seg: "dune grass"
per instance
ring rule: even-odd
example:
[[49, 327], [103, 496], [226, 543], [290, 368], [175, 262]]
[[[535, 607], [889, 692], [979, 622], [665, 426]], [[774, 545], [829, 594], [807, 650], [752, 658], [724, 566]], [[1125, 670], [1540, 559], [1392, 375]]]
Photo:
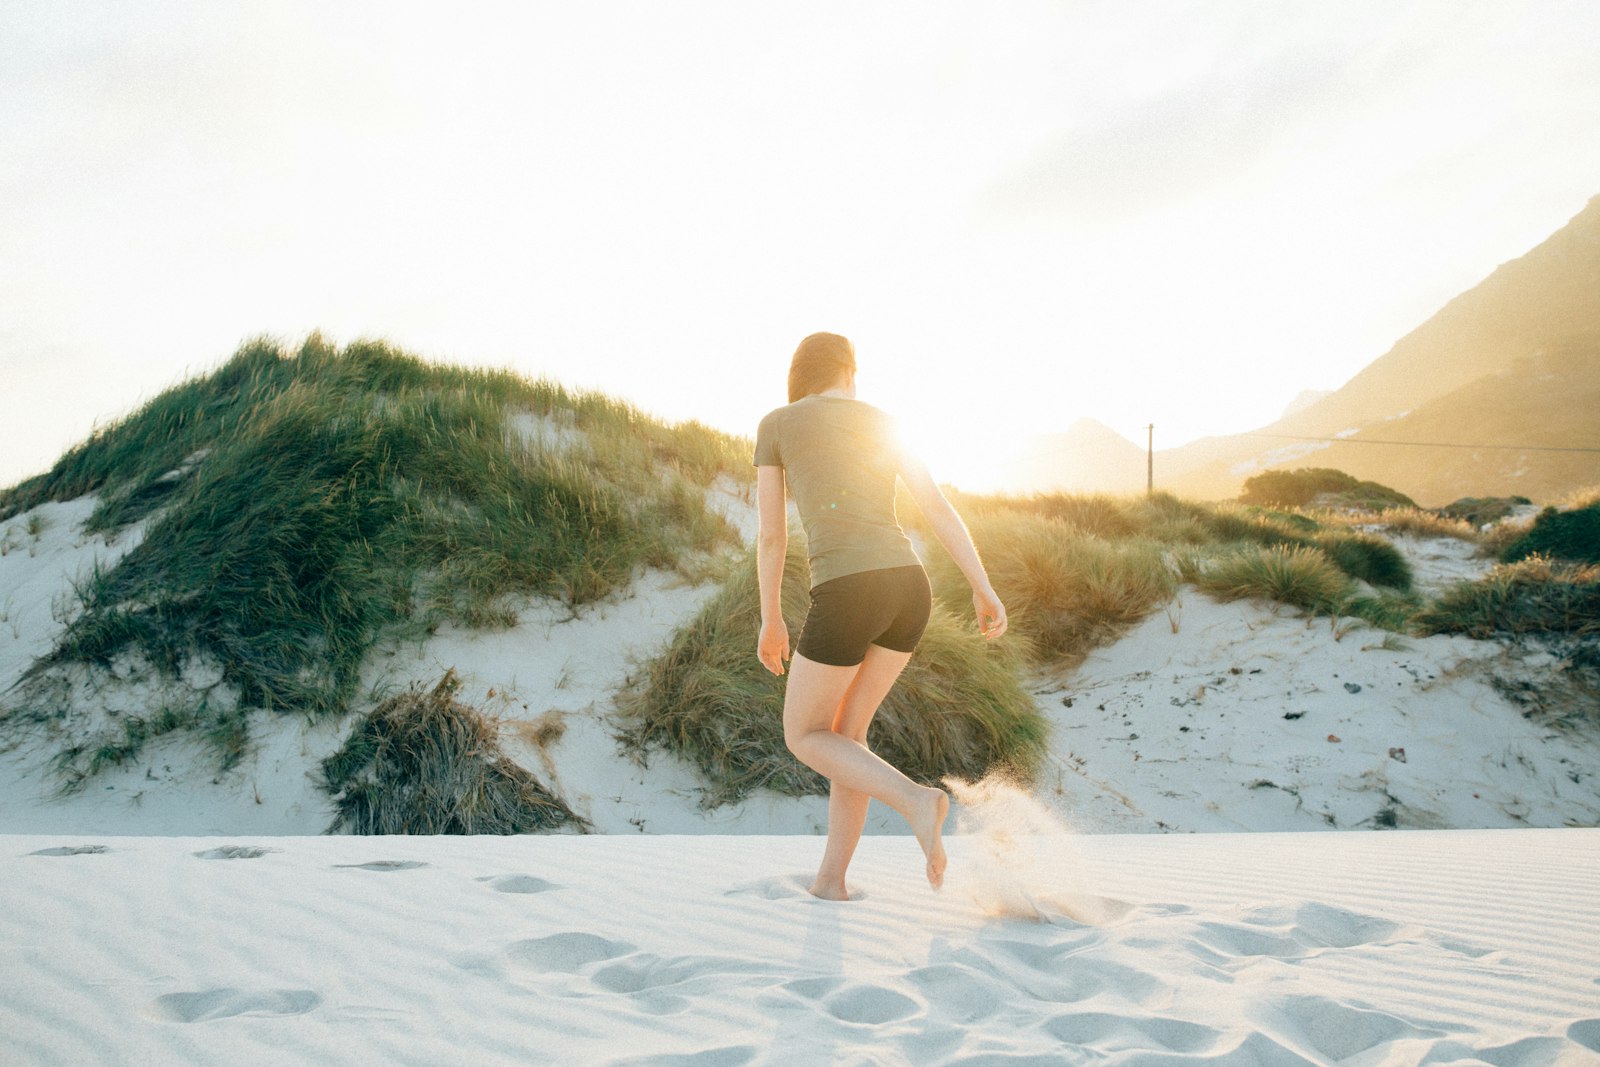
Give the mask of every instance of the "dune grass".
[[1385, 537], [1352, 529], [1344, 517], [1238, 504], [1210, 504], [1183, 500], [1164, 492], [1145, 497], [1116, 497], [1104, 495], [1039, 494], [1030, 497], [954, 495], [954, 502], [970, 525], [989, 516], [1020, 515], [1058, 520], [1072, 535], [1097, 537], [1109, 542], [1155, 544], [1173, 550], [1192, 546], [1232, 554], [1239, 546], [1318, 548], [1348, 575], [1382, 589], [1403, 592], [1410, 590], [1413, 576], [1404, 556]]
[[228, 701], [216, 706], [203, 697], [194, 700], [163, 703], [153, 714], [118, 716], [113, 724], [61, 749], [50, 762], [59, 782], [59, 793], [64, 796], [80, 792], [93, 777], [106, 770], [136, 761], [149, 742], [176, 733], [186, 733], [199, 738], [218, 757], [221, 771], [230, 770], [244, 754], [248, 737], [245, 715]]
[[[759, 593], [753, 550], [693, 621], [678, 631], [669, 648], [638, 675], [618, 701], [625, 726], [620, 738], [642, 763], [659, 747], [695, 764], [706, 783], [702, 802], [708, 807], [735, 802], [762, 788], [795, 796], [825, 794], [827, 781], [797, 761], [784, 745], [782, 723], [783, 681], [762, 668], [754, 655], [759, 623]], [[1030, 779], [1045, 749], [1046, 724], [1018, 680], [1022, 651], [1016, 644], [986, 643], [968, 622], [937, 605], [918, 651], [875, 717], [867, 738], [872, 749], [915, 780], [931, 784], [950, 774], [971, 779], [1001, 769], [1022, 779]], [[783, 588], [783, 609], [792, 640], [797, 640], [809, 601], [803, 536], [792, 532]]]
[[496, 722], [454, 699], [460, 683], [452, 669], [431, 691], [414, 691], [385, 700], [357, 723], [341, 749], [322, 763], [326, 789], [336, 797], [337, 814], [327, 833], [377, 834], [514, 834], [551, 831], [567, 827], [586, 829], [587, 825], [527, 771], [500, 752]]
[[[121, 662], [174, 679], [191, 660], [216, 664], [239, 709], [265, 708], [317, 717], [344, 715], [358, 690], [362, 663], [380, 634], [425, 633], [446, 620], [477, 627], [510, 624], [517, 596], [553, 596], [578, 606], [624, 587], [641, 567], [694, 568], [737, 542], [737, 533], [705, 503], [704, 488], [720, 476], [749, 481], [748, 442], [695, 425], [669, 426], [615, 400], [509, 374], [430, 365], [376, 342], [335, 349], [314, 335], [294, 353], [260, 341], [245, 346], [216, 372], [164, 392], [128, 418], [96, 432], [45, 473], [0, 494], [0, 516], [95, 491], [101, 498], [89, 525], [110, 531], [146, 519], [144, 539], [112, 568], [94, 571], [77, 589], [78, 606], [56, 647], [29, 670], [29, 683], [58, 668]], [[29, 685], [21, 717], [47, 722], [69, 712], [50, 698], [60, 686]], [[138, 736], [103, 740], [130, 750]]]
[[1257, 598], [1273, 600], [1313, 612], [1335, 612], [1342, 605], [1350, 590], [1350, 579], [1321, 550], [1303, 546], [1270, 546], [1237, 550], [1205, 557], [1191, 557], [1182, 567], [1185, 579], [1192, 582], [1202, 590], [1222, 600]]
[[1600, 565], [1565, 563], [1537, 556], [1497, 565], [1491, 573], [1476, 581], [1456, 583], [1433, 604], [1417, 613], [1414, 623], [1422, 633], [1458, 633], [1477, 638], [1524, 634], [1561, 634], [1583, 637], [1600, 636]]
[[[967, 523], [997, 592], [1006, 606], [1012, 635], [1025, 638], [1035, 659], [1074, 662], [1096, 647], [1111, 642], [1127, 628], [1170, 598], [1177, 583], [1160, 544], [1145, 538], [1108, 539], [1085, 533], [1061, 519], [1013, 512], [977, 514]], [[972, 614], [969, 586], [948, 555], [940, 551], [933, 556], [929, 575], [940, 602], [956, 616]]]
[[[380, 638], [423, 635], [447, 620], [474, 628], [513, 625], [520, 597], [553, 596], [575, 607], [620, 590], [644, 567], [676, 568], [691, 578], [726, 572], [724, 587], [619, 699], [626, 743], [642, 759], [666, 747], [702, 769], [708, 806], [736, 800], [764, 787], [791, 794], [821, 793], [826, 783], [786, 752], [781, 729], [782, 684], [754, 659], [758, 609], [753, 552], [727, 563], [736, 533], [705, 501], [708, 486], [750, 482], [750, 442], [691, 423], [669, 426], [615, 400], [501, 372], [429, 365], [377, 342], [336, 349], [314, 336], [293, 352], [266, 341], [249, 343], [215, 372], [173, 388], [68, 452], [50, 471], [0, 493], [0, 522], [47, 501], [99, 494], [91, 528], [115, 532], [143, 522], [142, 541], [113, 567], [94, 570], [79, 583], [61, 640], [29, 671], [20, 718], [45, 723], [64, 721], [85, 668], [181, 679], [197, 663], [221, 670], [221, 683], [149, 715], [124, 717], [97, 733], [76, 731], [56, 765], [71, 785], [134, 759], [150, 740], [183, 731], [206, 739], [226, 769], [247, 750], [249, 713], [258, 708], [320, 717], [345, 715], [357, 698], [363, 664]], [[1045, 724], [1019, 681], [1029, 665], [1073, 663], [1168, 601], [1182, 581], [1224, 599], [1255, 597], [1394, 629], [1554, 628], [1589, 634], [1593, 578], [1569, 568], [1538, 578], [1531, 562], [1425, 609], [1403, 554], [1366, 524], [1426, 535], [1471, 533], [1459, 523], [1406, 507], [1355, 516], [1249, 504], [1204, 504], [1161, 493], [1146, 497], [1057, 494], [1017, 497], [952, 494], [1012, 615], [1012, 635], [993, 645], [974, 634], [967, 585], [937, 546], [929, 554], [937, 605], [922, 647], [874, 723], [872, 745], [918, 780], [975, 779], [998, 769], [1026, 778], [1043, 753]], [[399, 727], [397, 705], [386, 704], [329, 766], [329, 782], [358, 804], [342, 826], [442, 825], [439, 811], [408, 824], [403, 813], [380, 812], [374, 754]], [[442, 686], [424, 700], [441, 707], [440, 736], [493, 740], [459, 713]], [[795, 555], [785, 582], [785, 612], [797, 637], [807, 602], [804, 559]], [[436, 752], [405, 773], [455, 782]], [[902, 496], [901, 518], [933, 543], [916, 509]], [[498, 819], [517, 804], [494, 800]]]
[[1462, 517], [1411, 507], [1391, 507], [1368, 513], [1323, 513], [1318, 516], [1325, 523], [1381, 528], [1392, 534], [1405, 534], [1420, 538], [1451, 538], [1475, 544], [1480, 540], [1480, 529]]

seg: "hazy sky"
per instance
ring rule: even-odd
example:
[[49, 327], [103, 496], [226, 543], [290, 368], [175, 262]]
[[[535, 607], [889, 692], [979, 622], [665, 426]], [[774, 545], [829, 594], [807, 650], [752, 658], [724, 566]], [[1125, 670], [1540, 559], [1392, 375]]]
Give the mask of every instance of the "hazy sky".
[[623, 395], [647, 410], [745, 432], [782, 398], [787, 358], [802, 335], [823, 328], [852, 336], [862, 364], [861, 391], [927, 438], [937, 474], [957, 478], [1016, 433], [1054, 431], [1087, 414], [1138, 440], [1154, 421], [1158, 446], [1269, 423], [1302, 388], [1336, 388], [1450, 298], [1558, 229], [1600, 190], [1600, 2], [1072, 3], [439, 3], [141, 2], [6, 3], [0, 13], [0, 486], [45, 468], [72, 442], [263, 332], [294, 342], [316, 327], [337, 342], [381, 336], [428, 358], [513, 368]]

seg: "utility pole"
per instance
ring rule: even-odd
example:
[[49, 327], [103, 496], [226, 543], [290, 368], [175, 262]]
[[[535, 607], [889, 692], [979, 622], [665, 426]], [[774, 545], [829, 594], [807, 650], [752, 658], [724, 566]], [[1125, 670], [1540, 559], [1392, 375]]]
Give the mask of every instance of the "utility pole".
[[1147, 496], [1153, 496], [1153, 424], [1148, 424], [1147, 429]]

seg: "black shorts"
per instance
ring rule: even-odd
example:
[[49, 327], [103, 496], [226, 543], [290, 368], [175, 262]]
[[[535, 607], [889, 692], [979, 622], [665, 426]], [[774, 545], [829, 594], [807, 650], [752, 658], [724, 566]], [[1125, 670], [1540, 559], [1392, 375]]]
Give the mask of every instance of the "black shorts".
[[835, 666], [856, 666], [864, 660], [869, 645], [875, 644], [898, 652], [912, 652], [925, 629], [931, 610], [931, 593], [925, 570], [918, 564], [853, 573], [821, 583], [811, 590], [811, 606], [800, 635], [797, 653], [814, 662]]

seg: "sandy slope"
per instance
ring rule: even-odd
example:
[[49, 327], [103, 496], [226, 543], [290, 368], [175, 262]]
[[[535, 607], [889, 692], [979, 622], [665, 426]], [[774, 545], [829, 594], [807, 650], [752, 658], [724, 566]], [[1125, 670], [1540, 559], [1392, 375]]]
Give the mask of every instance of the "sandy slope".
[[[939, 895], [926, 889], [913, 841], [885, 839], [858, 859], [862, 898], [843, 905], [812, 900], [799, 888], [821, 845], [808, 837], [217, 838], [0, 837], [4, 905], [0, 914], [0, 1060], [40, 1066], [93, 1063], [1008, 1064], [1594, 1064], [1600, 1057], [1600, 830], [1379, 833], [955, 838], [950, 883]], [[1032, 906], [1043, 921], [1009, 917]]]
[[1250, 603], [1219, 604], [1189, 590], [1167, 611], [1152, 615], [1118, 643], [1093, 653], [1077, 670], [1036, 687], [1041, 707], [1055, 725], [1050, 764], [1040, 790], [1080, 829], [1096, 831], [1506, 827], [1600, 825], [1600, 741], [1526, 719], [1495, 687], [1494, 678], [1537, 676], [1553, 667], [1545, 652], [1518, 653], [1497, 643], [1442, 636], [1398, 641], [1380, 631], [1346, 628], [1350, 620], [1305, 619], [1285, 609]]

